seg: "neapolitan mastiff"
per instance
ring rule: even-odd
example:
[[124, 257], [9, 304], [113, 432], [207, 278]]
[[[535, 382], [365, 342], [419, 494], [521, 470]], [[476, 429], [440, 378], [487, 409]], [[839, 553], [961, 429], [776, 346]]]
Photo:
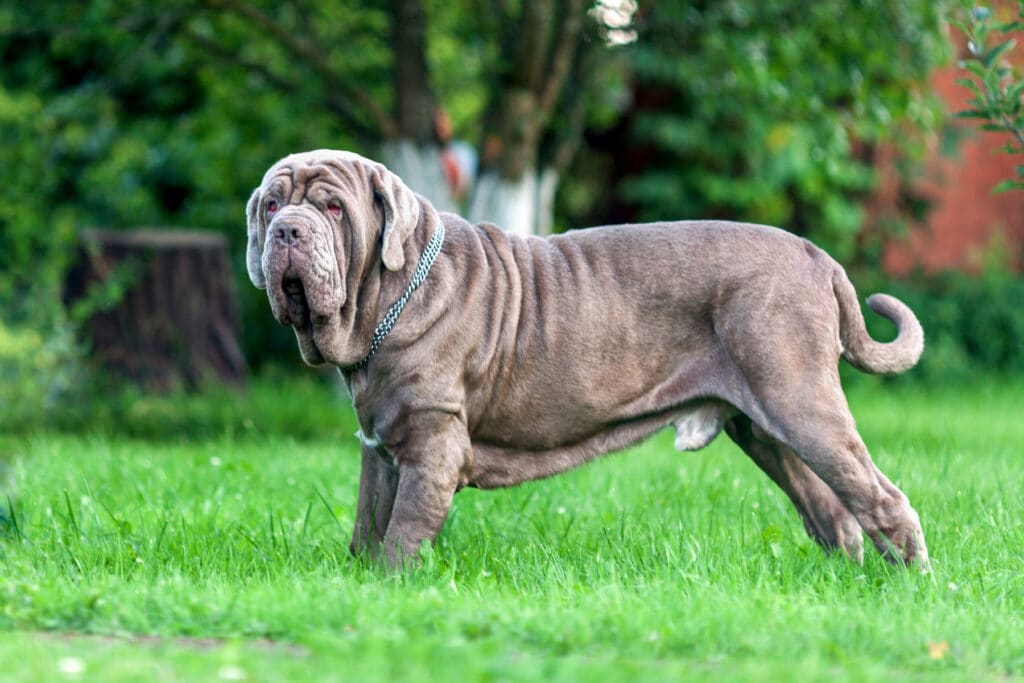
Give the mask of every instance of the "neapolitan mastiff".
[[270, 168], [248, 202], [247, 270], [255, 286], [266, 289], [274, 318], [293, 327], [303, 359], [310, 365], [335, 364], [346, 381], [361, 426], [362, 466], [352, 547], [399, 565], [440, 532], [455, 493], [462, 487], [498, 488], [556, 474], [674, 425], [678, 450], [700, 450], [723, 429], [791, 499], [814, 541], [862, 560], [862, 529], [886, 558], [927, 566], [927, 550], [917, 514], [904, 494], [875, 466], [855, 427], [838, 377], [839, 356], [867, 373], [898, 373], [915, 365], [923, 349], [923, 330], [909, 307], [884, 294], [871, 296], [867, 305], [897, 325], [896, 340], [879, 344], [868, 335], [854, 289], [841, 266], [807, 240], [771, 227], [715, 221], [678, 222], [600, 227], [544, 238], [514, 236], [491, 224], [472, 225], [455, 214], [441, 213], [380, 164], [348, 152], [321, 150], [287, 156]]

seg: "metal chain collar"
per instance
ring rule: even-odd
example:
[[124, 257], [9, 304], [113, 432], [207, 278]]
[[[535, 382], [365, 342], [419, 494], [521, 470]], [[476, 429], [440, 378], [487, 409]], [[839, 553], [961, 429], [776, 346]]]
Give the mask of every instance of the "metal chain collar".
[[419, 287], [426, 278], [435, 260], [441, 249], [445, 233], [444, 224], [439, 222], [438, 227], [421, 254], [419, 262], [411, 280], [401, 297], [391, 306], [387, 313], [375, 329], [368, 354], [360, 361], [352, 365], [340, 367], [343, 372], [351, 372], [365, 367], [379, 348], [384, 339], [392, 329], [413, 292]]

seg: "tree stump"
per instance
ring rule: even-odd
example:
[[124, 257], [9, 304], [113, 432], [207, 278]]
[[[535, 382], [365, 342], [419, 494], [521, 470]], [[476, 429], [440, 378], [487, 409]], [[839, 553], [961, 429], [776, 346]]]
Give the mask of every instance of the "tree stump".
[[104, 371], [154, 392], [179, 388], [194, 389], [210, 379], [240, 385], [245, 379], [246, 364], [238, 339], [238, 312], [225, 236], [207, 231], [146, 229], [118, 231], [92, 229], [83, 232], [80, 259], [66, 279], [65, 300], [71, 307], [72, 317], [83, 320], [83, 332], [92, 349], [90, 355]]

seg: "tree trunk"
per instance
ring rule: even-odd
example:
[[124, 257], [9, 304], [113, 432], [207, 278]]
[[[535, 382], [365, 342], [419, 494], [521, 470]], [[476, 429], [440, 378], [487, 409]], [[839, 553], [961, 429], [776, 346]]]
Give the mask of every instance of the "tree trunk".
[[408, 139], [399, 139], [386, 142], [381, 148], [382, 162], [388, 169], [400, 177], [411, 189], [427, 198], [438, 211], [456, 211], [457, 207], [446, 179], [439, 149], [436, 145], [418, 144]]
[[508, 15], [503, 20], [506, 30], [499, 67], [495, 73], [497, 88], [492, 91], [485, 114], [480, 147], [480, 174], [470, 202], [469, 216], [472, 221], [490, 220], [509, 232], [521, 234], [549, 234], [552, 228], [554, 196], [559, 176], [555, 160], [541, 157], [541, 146], [560, 102], [580, 43], [585, 12], [583, 0], [538, 0], [522, 4], [517, 20]]
[[553, 168], [544, 168], [538, 178], [537, 206], [535, 226], [535, 233], [544, 236], [552, 234], [554, 227], [555, 196], [560, 178], [559, 173]]
[[514, 181], [506, 180], [497, 169], [489, 169], [479, 177], [474, 189], [467, 216], [471, 222], [490, 222], [509, 232], [525, 235], [549, 235], [553, 230], [554, 197], [558, 181], [558, 173], [552, 169], [545, 169], [539, 174], [529, 168]]
[[490, 222], [511, 233], [525, 235], [534, 234], [536, 201], [536, 183], [535, 174], [529, 170], [524, 172], [517, 181], [506, 180], [496, 169], [485, 171], [477, 180], [468, 212], [468, 218], [472, 223]]
[[447, 185], [435, 123], [439, 108], [431, 88], [426, 56], [426, 15], [421, 0], [391, 0], [390, 7], [392, 17], [391, 38], [395, 48], [393, 80], [395, 92], [395, 119], [397, 123], [397, 135], [388, 138], [381, 148], [382, 162], [411, 188], [426, 197], [438, 210], [453, 211], [457, 206]]
[[238, 339], [239, 325], [227, 241], [223, 235], [198, 231], [148, 230], [126, 231], [87, 230], [83, 235], [82, 261], [70, 272], [66, 282], [65, 298], [74, 314], [85, 316], [84, 332], [91, 345], [91, 357], [106, 371], [119, 378], [133, 382], [148, 390], [165, 391], [177, 388], [195, 389], [209, 379], [240, 385], [245, 379], [246, 365]]

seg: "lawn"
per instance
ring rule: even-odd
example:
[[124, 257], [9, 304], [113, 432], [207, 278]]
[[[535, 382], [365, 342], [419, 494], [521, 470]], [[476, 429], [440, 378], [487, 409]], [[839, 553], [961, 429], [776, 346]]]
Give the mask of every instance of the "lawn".
[[241, 395], [219, 392], [189, 399], [123, 398], [77, 429], [9, 434], [0, 440], [0, 494], [0, 679], [16, 681], [92, 680], [409, 681], [672, 680], [1024, 680], [1024, 382], [998, 381], [940, 388], [860, 381], [848, 392], [859, 426], [878, 464], [910, 497], [922, 518], [934, 567], [930, 576], [893, 568], [870, 551], [863, 566], [825, 555], [808, 539], [787, 500], [724, 436], [698, 454], [675, 453], [670, 433], [560, 477], [501, 491], [461, 491], [437, 546], [412, 575], [391, 576], [348, 556], [359, 466], [355, 421], [345, 401], [325, 382], [264, 379]]

